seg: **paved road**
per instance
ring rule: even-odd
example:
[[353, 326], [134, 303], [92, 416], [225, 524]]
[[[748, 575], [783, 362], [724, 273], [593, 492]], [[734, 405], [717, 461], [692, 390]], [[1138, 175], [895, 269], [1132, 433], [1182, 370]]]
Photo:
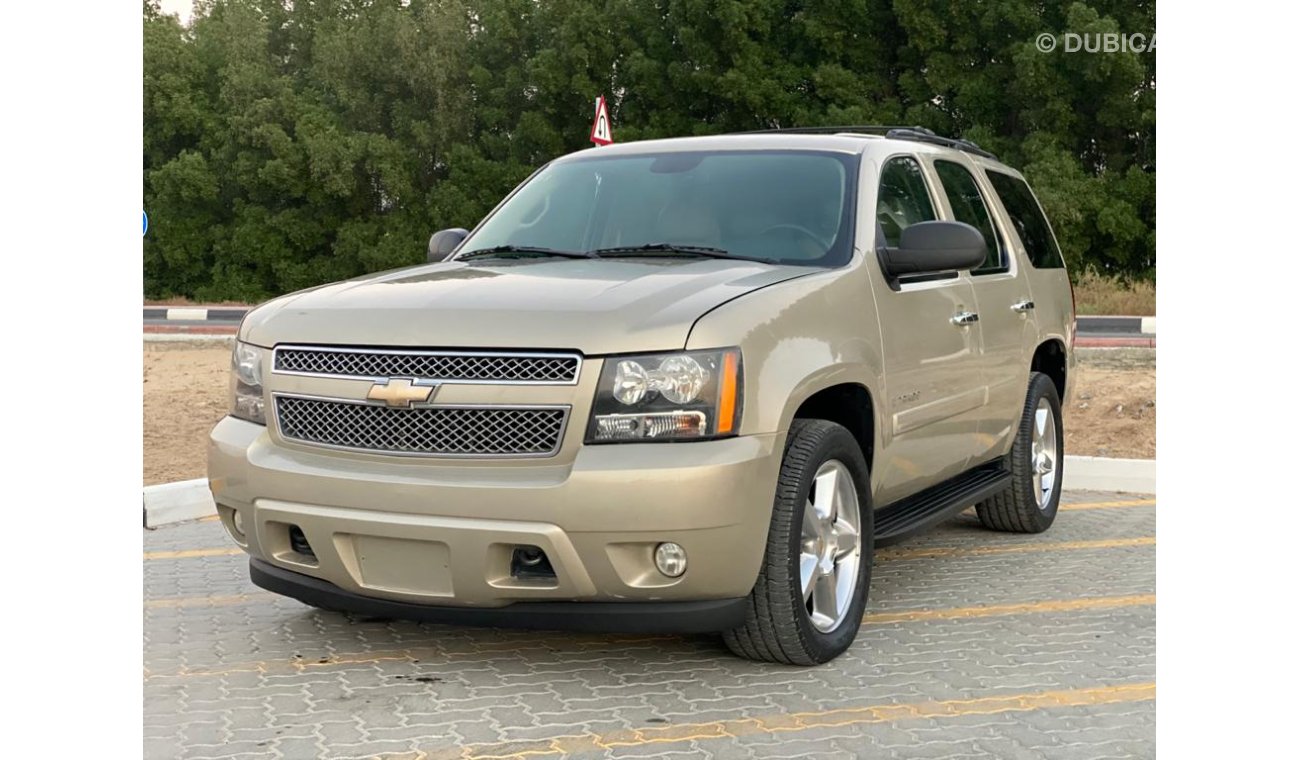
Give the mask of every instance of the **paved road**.
[[1141, 758], [1155, 754], [1155, 501], [1119, 494], [1073, 492], [1052, 530], [1038, 537], [986, 532], [968, 513], [917, 539], [879, 553], [866, 622], [853, 649], [829, 665], [805, 670], [736, 660], [711, 637], [619, 636], [488, 630], [349, 618], [261, 592], [248, 582], [246, 564], [215, 521], [183, 524], [145, 532], [145, 756], [151, 758], [443, 758], [536, 757], [811, 758]]

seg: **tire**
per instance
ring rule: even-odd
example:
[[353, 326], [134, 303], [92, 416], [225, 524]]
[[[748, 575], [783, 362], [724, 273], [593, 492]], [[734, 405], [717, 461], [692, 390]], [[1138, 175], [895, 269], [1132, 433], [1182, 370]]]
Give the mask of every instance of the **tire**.
[[[788, 435], [779, 475], [764, 558], [756, 583], [749, 596], [745, 624], [724, 633], [724, 641], [733, 653], [752, 660], [807, 666], [828, 662], [851, 646], [860, 626], [870, 580], [873, 548], [873, 529], [868, 468], [857, 441], [844, 427], [827, 421], [795, 419]], [[815, 594], [804, 599], [800, 559], [805, 549], [809, 549], [808, 560], [818, 560], [809, 568]], [[828, 502], [820, 500], [814, 508], [809, 496], [831, 498], [842, 520], [816, 519]], [[833, 539], [805, 539], [806, 530], [834, 525]], [[834, 594], [836, 578], [853, 578], [852, 593]], [[852, 523], [850, 495], [856, 498], [857, 539], [843, 529]], [[833, 620], [829, 614], [814, 615], [809, 609], [819, 603], [839, 611]], [[822, 481], [824, 490], [814, 494], [814, 483], [820, 470], [828, 477]], [[810, 509], [811, 526], [805, 529], [805, 513]], [[828, 562], [834, 574], [821, 575]], [[844, 483], [843, 487], [829, 488], [831, 482]], [[824, 603], [833, 599], [842, 600], [837, 604]]]
[[[1021, 533], [1041, 533], [1051, 526], [1057, 514], [1061, 494], [1064, 439], [1060, 401], [1054, 381], [1042, 373], [1032, 372], [1020, 423], [1008, 460], [1013, 483], [1005, 490], [976, 505], [977, 516], [985, 527], [1001, 531]], [[1034, 472], [1040, 456], [1035, 451], [1035, 433], [1040, 409], [1048, 414], [1042, 420], [1053, 425], [1053, 442], [1041, 453], [1051, 455], [1051, 485], [1045, 494], [1036, 481]]]

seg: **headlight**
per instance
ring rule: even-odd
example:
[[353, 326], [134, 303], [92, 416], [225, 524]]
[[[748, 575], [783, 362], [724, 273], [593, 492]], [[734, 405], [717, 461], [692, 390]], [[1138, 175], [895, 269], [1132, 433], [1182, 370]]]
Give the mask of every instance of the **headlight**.
[[261, 349], [241, 342], [236, 341], [232, 356], [231, 391], [231, 416], [260, 424], [266, 424], [264, 399], [262, 383]]
[[587, 444], [629, 441], [697, 440], [734, 435], [738, 431], [741, 408], [741, 358], [738, 348], [606, 358], [601, 375], [586, 439]]

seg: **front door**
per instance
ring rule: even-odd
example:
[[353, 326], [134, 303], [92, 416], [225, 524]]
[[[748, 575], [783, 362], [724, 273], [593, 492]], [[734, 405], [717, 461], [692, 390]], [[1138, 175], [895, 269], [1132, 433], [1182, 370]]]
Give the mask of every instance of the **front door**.
[[[970, 279], [965, 273], [887, 281], [877, 266], [873, 268], [885, 374], [881, 444], [876, 460], [878, 482], [877, 503], [884, 505], [963, 471], [978, 448], [978, 420], [988, 397], [979, 362], [979, 322], [962, 321], [961, 316], [978, 313]], [[890, 157], [882, 166], [877, 201], [878, 245], [898, 246], [902, 230], [911, 224], [937, 219], [935, 199], [923, 165], [912, 155]]]

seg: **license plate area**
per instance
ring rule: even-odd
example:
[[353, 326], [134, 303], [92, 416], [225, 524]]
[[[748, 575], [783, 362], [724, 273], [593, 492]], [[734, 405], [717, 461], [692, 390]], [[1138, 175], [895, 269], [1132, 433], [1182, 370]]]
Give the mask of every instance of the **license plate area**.
[[348, 534], [336, 536], [350, 545], [356, 563], [358, 583], [365, 588], [388, 592], [442, 598], [454, 596], [450, 563], [450, 547], [444, 542]]

